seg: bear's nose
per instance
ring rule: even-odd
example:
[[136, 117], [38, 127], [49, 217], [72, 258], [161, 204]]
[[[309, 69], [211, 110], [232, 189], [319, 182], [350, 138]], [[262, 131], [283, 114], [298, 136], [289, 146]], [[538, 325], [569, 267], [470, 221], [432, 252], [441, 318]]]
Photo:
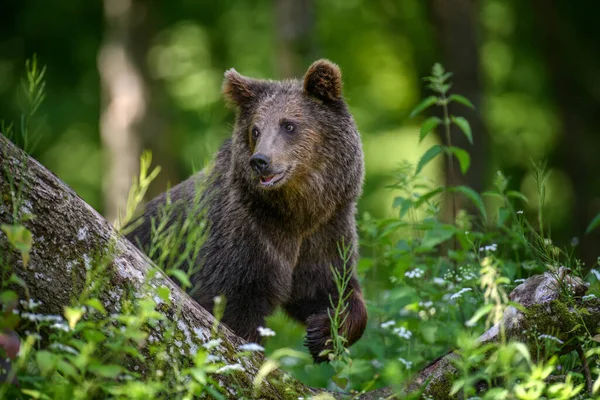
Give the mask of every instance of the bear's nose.
[[251, 166], [257, 173], [262, 174], [269, 168], [270, 161], [269, 157], [266, 156], [260, 153], [256, 154], [254, 154], [250, 159], [250, 164]]

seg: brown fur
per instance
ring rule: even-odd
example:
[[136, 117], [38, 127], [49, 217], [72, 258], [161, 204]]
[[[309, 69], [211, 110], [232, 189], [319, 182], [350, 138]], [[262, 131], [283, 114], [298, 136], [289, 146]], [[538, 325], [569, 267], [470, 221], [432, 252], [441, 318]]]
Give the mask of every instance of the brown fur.
[[[223, 95], [238, 111], [232, 138], [222, 146], [216, 157], [214, 168], [206, 179], [200, 174], [174, 187], [169, 194], [184, 215], [194, 196], [194, 180], [206, 180], [203, 197], [206, 205], [207, 235], [197, 262], [202, 268], [191, 277], [196, 289], [190, 294], [207, 310], [212, 310], [214, 296], [223, 295], [228, 299], [222, 321], [239, 335], [250, 341], [260, 341], [256, 327], [264, 324], [264, 318], [282, 304], [287, 313], [307, 326], [306, 343], [315, 361], [325, 361], [318, 354], [329, 346], [330, 324], [328, 313], [331, 295], [335, 302], [338, 296], [330, 267], [343, 268], [338, 248], [342, 241], [352, 247], [349, 267], [352, 271], [357, 260], [357, 238], [355, 222], [356, 201], [361, 192], [363, 177], [363, 157], [359, 134], [342, 96], [341, 72], [336, 65], [326, 60], [319, 60], [309, 68], [303, 80], [269, 81], [244, 77], [232, 69], [226, 72], [223, 87]], [[346, 321], [341, 331], [351, 345], [361, 337], [366, 325], [367, 314], [358, 281], [352, 273]], [[158, 217], [158, 209], [165, 201], [165, 193], [146, 206], [143, 223], [127, 236], [143, 248], [150, 242], [151, 219]]]

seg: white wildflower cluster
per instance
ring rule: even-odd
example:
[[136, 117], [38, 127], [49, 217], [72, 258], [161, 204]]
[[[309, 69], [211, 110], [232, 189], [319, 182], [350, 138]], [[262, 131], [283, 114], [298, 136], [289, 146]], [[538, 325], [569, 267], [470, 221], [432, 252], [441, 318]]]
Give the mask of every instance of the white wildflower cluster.
[[422, 308], [431, 308], [433, 306], [433, 302], [431, 301], [424, 301], [426, 302], [421, 301], [417, 304]]
[[411, 361], [406, 360], [403, 358], [399, 357], [398, 360], [399, 361], [407, 368], [405, 369], [411, 369], [413, 364]]
[[47, 322], [62, 323], [64, 320], [62, 316], [58, 315], [51, 315], [37, 314], [26, 312], [25, 312], [21, 314], [22, 319], [23, 318], [34, 322]]
[[50, 326], [50, 328], [58, 330], [62, 330], [66, 332], [70, 331], [70, 330], [69, 326], [65, 323], [54, 323], [54, 324]]
[[397, 327], [393, 329], [393, 333], [394, 333], [400, 337], [408, 340], [409, 339], [411, 338], [412, 334], [412, 332], [408, 330], [404, 327]]
[[276, 334], [276, 332], [269, 328], [265, 328], [261, 326], [260, 325], [257, 329], [259, 333], [260, 336], [264, 337], [271, 336], [275, 336]]
[[442, 278], [436, 277], [433, 278], [433, 283], [439, 286], [445, 286], [447, 283], [447, 281]]
[[79, 355], [79, 352], [75, 349], [72, 347], [64, 345], [60, 343], [52, 343], [49, 347], [49, 348], [62, 351], [76, 355]]
[[265, 350], [264, 347], [263, 347], [256, 343], [249, 343], [239, 346], [239, 350], [244, 351], [254, 351], [261, 352]]
[[42, 303], [42, 302], [35, 301], [34, 299], [30, 299], [26, 301], [24, 300], [20, 300], [20, 303], [21, 305], [24, 309], [33, 310], [43, 304]]
[[223, 373], [231, 371], [245, 371], [244, 367], [240, 364], [234, 364], [230, 365], [226, 365], [218, 369], [217, 369], [216, 373]]
[[463, 294], [467, 292], [472, 291], [472, 288], [463, 288], [458, 292], [452, 295], [451, 295], [450, 299], [454, 300], [459, 298], [462, 297]]
[[380, 325], [381, 328], [386, 329], [394, 325], [395, 325], [396, 321], [392, 320], [390, 320], [385, 322]]
[[222, 343], [222, 339], [220, 338], [216, 338], [218, 339], [214, 339], [207, 342], [202, 345], [205, 349], [209, 350], [214, 348], [218, 346]]
[[593, 294], [588, 294], [590, 295], [586, 295], [582, 297], [582, 300], [585, 301], [590, 300], [595, 298], [597, 297]]
[[406, 277], [411, 279], [414, 278], [419, 278], [423, 276], [424, 272], [423, 270], [419, 268], [415, 268], [414, 270], [408, 271], [405, 274]]
[[480, 252], [495, 252], [497, 249], [497, 244], [493, 243], [493, 244], [481, 247], [479, 249]]
[[538, 337], [538, 339], [546, 339], [554, 341], [560, 344], [564, 344], [564, 342], [558, 338], [557, 338], [554, 336], [546, 334], [540, 334]]

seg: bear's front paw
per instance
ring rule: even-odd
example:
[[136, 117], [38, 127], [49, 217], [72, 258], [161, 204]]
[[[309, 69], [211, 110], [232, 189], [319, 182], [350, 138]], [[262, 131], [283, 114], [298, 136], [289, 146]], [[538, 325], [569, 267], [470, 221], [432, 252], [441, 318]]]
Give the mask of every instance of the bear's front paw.
[[305, 343], [315, 363], [319, 363], [329, 361], [328, 355], [319, 355], [322, 351], [327, 349], [331, 350], [333, 348], [331, 340], [330, 327], [330, 319], [328, 313], [314, 314], [307, 318], [307, 333]]

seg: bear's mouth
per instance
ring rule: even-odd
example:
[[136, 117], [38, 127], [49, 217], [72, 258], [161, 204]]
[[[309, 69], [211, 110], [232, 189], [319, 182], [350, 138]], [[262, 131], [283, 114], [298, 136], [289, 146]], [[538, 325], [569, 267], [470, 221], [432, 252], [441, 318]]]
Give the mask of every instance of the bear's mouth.
[[266, 187], [271, 187], [281, 180], [285, 175], [285, 171], [272, 175], [262, 176], [262, 174], [259, 178], [261, 186]]

